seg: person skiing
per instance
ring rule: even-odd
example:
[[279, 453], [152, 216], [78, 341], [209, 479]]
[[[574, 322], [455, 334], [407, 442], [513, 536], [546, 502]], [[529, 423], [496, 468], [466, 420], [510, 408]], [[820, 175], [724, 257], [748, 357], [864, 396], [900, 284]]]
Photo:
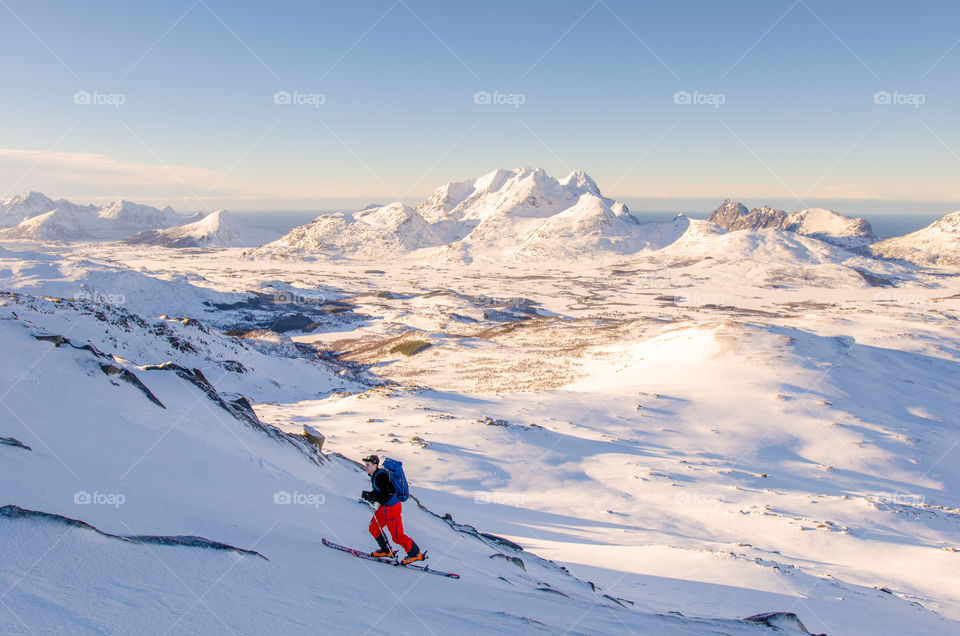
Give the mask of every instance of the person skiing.
[[387, 470], [379, 467], [380, 461], [378, 455], [370, 455], [362, 459], [367, 473], [371, 477], [372, 491], [363, 491], [361, 498], [367, 502], [379, 504], [369, 525], [369, 532], [378, 543], [379, 549], [371, 554], [375, 557], [394, 557], [393, 553], [382, 530], [386, 526], [393, 540], [405, 550], [407, 556], [399, 562], [405, 565], [425, 558], [414, 540], [404, 533], [402, 521], [402, 504], [396, 495], [396, 490], [390, 475]]

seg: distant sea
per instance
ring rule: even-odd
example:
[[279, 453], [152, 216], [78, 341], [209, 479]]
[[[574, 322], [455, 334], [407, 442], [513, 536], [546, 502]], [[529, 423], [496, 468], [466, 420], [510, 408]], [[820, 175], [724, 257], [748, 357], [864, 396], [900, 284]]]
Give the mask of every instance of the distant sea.
[[[270, 229], [283, 234], [300, 225], [308, 223], [318, 216], [333, 213], [338, 210], [315, 210], [311, 211], [231, 211], [234, 216], [251, 226]], [[885, 214], [865, 215], [876, 233], [885, 237], [898, 236], [918, 230], [940, 218], [944, 215], [919, 214]], [[680, 211], [631, 211], [641, 222], [662, 221], [671, 221]], [[684, 211], [690, 218], [706, 219], [711, 212]]]

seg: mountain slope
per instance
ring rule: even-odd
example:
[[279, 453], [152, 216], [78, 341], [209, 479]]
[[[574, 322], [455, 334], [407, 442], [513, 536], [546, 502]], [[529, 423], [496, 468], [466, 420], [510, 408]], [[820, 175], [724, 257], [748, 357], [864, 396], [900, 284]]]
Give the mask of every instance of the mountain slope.
[[848, 248], [861, 247], [878, 239], [866, 219], [845, 217], [831, 210], [820, 208], [811, 208], [789, 213], [765, 205], [749, 211], [741, 204], [727, 199], [710, 215], [709, 220], [729, 231], [768, 229], [776, 229], [785, 230], [808, 236]]
[[905, 236], [891, 238], [874, 244], [869, 248], [874, 255], [908, 261], [922, 265], [960, 266], [960, 210], [945, 216], [926, 227]]
[[550, 259], [626, 253], [635, 245], [645, 245], [642, 236], [636, 236], [638, 223], [623, 204], [602, 196], [596, 184], [583, 172], [577, 171], [560, 180], [550, 177], [543, 169], [521, 168], [514, 170], [498, 169], [475, 179], [445, 184], [432, 193], [413, 210], [398, 202], [349, 214], [326, 215], [293, 230], [278, 241], [250, 253], [256, 257], [292, 257], [315, 253], [351, 257], [395, 257], [430, 248], [429, 258], [469, 262], [477, 258], [492, 260], [505, 258]]
[[14, 226], [27, 219], [50, 211], [58, 207], [58, 203], [41, 193], [32, 191], [25, 194], [7, 197], [0, 201], [0, 228], [4, 228]]
[[348, 256], [365, 258], [395, 257], [417, 249], [438, 245], [440, 241], [428, 223], [413, 209], [399, 202], [371, 207], [352, 214], [340, 213], [319, 216], [307, 225], [297, 227], [279, 239], [247, 254], [254, 257], [270, 257], [295, 258], [313, 253], [324, 253], [334, 256]]
[[30, 240], [67, 242], [84, 241], [119, 240], [145, 230], [168, 228], [182, 223], [184, 219], [169, 206], [161, 210], [153, 207], [120, 200], [98, 207], [91, 205], [82, 206], [63, 199], [53, 200], [37, 191], [9, 198], [0, 202], [0, 234], [0, 240]]
[[[286, 434], [260, 421], [255, 412], [239, 400], [228, 400], [218, 391], [219, 378], [169, 365], [139, 364], [112, 355], [113, 351], [44, 332], [45, 311], [32, 312], [29, 322], [18, 317], [24, 299], [6, 299], [0, 306], [0, 335], [9, 365], [0, 370], [0, 388], [15, 419], [5, 421], [0, 437], [24, 440], [22, 446], [0, 444], [0, 478], [6, 487], [0, 511], [0, 583], [5, 591], [0, 631], [54, 633], [279, 633], [354, 632], [380, 629], [408, 633], [430, 630], [454, 633], [633, 632], [697, 634], [710, 630], [736, 635], [807, 634], [794, 614], [765, 615], [749, 620], [696, 618], [642, 611], [573, 576], [554, 563], [419, 507], [413, 498], [405, 506], [405, 527], [429, 553], [432, 566], [461, 573], [459, 582], [363, 561], [321, 546], [320, 537], [365, 549], [373, 543], [366, 530], [370, 512], [355, 499], [370, 482], [357, 464], [339, 455], [320, 455], [302, 435]], [[434, 491], [422, 487], [414, 493], [429, 501]]]
[[268, 230], [260, 230], [247, 227], [225, 210], [219, 210], [193, 222], [166, 229], [155, 229], [142, 231], [124, 240], [127, 244], [140, 244], [179, 248], [224, 247], [255, 247], [276, 239], [276, 233]]

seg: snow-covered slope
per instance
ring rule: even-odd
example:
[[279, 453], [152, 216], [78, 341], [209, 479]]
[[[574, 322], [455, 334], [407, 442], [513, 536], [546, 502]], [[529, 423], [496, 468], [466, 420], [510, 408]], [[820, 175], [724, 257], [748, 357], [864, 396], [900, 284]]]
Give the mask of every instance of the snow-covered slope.
[[278, 236], [275, 232], [247, 227], [225, 210], [219, 210], [193, 222], [163, 230], [156, 229], [144, 231], [125, 239], [125, 243], [152, 245], [177, 248], [222, 247], [255, 247], [276, 239]]
[[887, 258], [903, 260], [923, 265], [960, 266], [960, 210], [945, 216], [926, 227], [913, 233], [900, 237], [895, 237], [873, 244], [870, 249], [873, 254]]
[[32, 191], [25, 194], [11, 196], [0, 200], [0, 228], [10, 227], [30, 218], [50, 211], [58, 207], [58, 203], [41, 193]]
[[115, 232], [136, 232], [151, 228], [166, 228], [182, 222], [182, 217], [175, 212], [169, 205], [161, 210], [154, 207], [135, 203], [124, 200], [118, 200], [99, 208], [98, 217], [107, 222]]
[[[0, 552], [0, 584], [4, 589], [0, 633], [264, 633], [307, 634], [382, 630], [400, 633], [624, 633], [698, 634], [710, 631], [734, 635], [807, 634], [799, 618], [790, 612], [766, 613], [747, 619], [699, 618], [646, 611], [509, 542], [429, 511], [433, 488], [413, 488], [426, 507], [412, 499], [404, 505], [404, 528], [429, 552], [432, 567], [462, 574], [459, 581], [364, 561], [321, 546], [320, 537], [363, 549], [373, 544], [366, 530], [370, 512], [356, 497], [370, 482], [358, 465], [342, 456], [321, 454], [301, 435], [284, 433], [261, 420], [242, 396], [221, 394], [221, 382], [231, 371], [216, 374], [162, 361], [165, 353], [148, 345], [134, 361], [107, 339], [85, 340], [85, 332], [65, 337], [57, 329], [70, 326], [70, 313], [86, 309], [49, 305], [49, 301], [5, 295], [0, 301], [0, 334], [6, 363], [0, 371], [0, 385], [6, 409], [16, 416], [0, 425]], [[321, 398], [335, 388], [321, 366], [311, 372]], [[157, 336], [134, 319], [129, 330], [149, 343]]]
[[92, 205], [78, 205], [64, 199], [53, 200], [40, 193], [32, 192], [4, 199], [0, 204], [0, 240], [31, 240], [64, 242], [98, 240], [119, 240], [145, 230], [170, 228], [183, 222], [183, 218], [170, 207], [160, 209], [123, 200], [118, 200], [98, 208]]
[[831, 210], [820, 208], [811, 208], [789, 213], [765, 205], [749, 211], [740, 203], [727, 199], [710, 215], [709, 220], [729, 231], [767, 229], [777, 229], [790, 231], [812, 237], [848, 248], [861, 247], [877, 240], [870, 225], [865, 219], [845, 217]]
[[362, 258], [380, 258], [401, 255], [417, 249], [438, 245], [440, 241], [428, 223], [413, 209], [399, 202], [371, 207], [352, 214], [342, 213], [323, 215], [306, 225], [295, 228], [279, 239], [249, 253], [252, 257], [298, 257], [318, 253], [336, 256], [348, 256]]

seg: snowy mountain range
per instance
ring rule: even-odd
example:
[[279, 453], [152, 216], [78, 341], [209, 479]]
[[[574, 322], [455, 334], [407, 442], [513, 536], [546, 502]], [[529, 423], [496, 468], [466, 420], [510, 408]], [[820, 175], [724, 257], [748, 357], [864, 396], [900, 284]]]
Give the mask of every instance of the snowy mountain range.
[[307, 225], [297, 227], [278, 240], [246, 253], [255, 258], [299, 259], [319, 256], [375, 259], [416, 254], [416, 259], [437, 263], [455, 263], [519, 261], [561, 261], [616, 258], [662, 249], [689, 234], [687, 242], [703, 236], [742, 230], [775, 230], [816, 239], [845, 249], [861, 252], [880, 239], [865, 219], [847, 217], [825, 208], [811, 208], [789, 213], [767, 206], [748, 210], [743, 204], [726, 199], [705, 221], [679, 216], [671, 222], [640, 223], [623, 203], [604, 196], [589, 175], [579, 170], [559, 180], [550, 176], [543, 170], [526, 167], [512, 170], [499, 169], [477, 178], [441, 185], [414, 209], [400, 202], [371, 206], [358, 212], [320, 216]]
[[140, 231], [153, 228], [167, 228], [181, 223], [183, 218], [168, 206], [162, 209], [121, 200], [99, 207], [92, 205], [79, 205], [63, 199], [53, 200], [39, 192], [30, 192], [24, 195], [11, 196], [0, 202], [0, 239], [15, 240], [49, 240], [53, 241], [118, 240]]
[[274, 233], [257, 231], [246, 227], [223, 210], [208, 215], [198, 212], [188, 216], [179, 215], [169, 206], [162, 209], [123, 200], [118, 200], [102, 206], [76, 204], [65, 199], [54, 200], [41, 193], [30, 192], [0, 200], [0, 240], [23, 240], [68, 242], [87, 241], [117, 241], [137, 236], [133, 243], [159, 245], [170, 247], [203, 247], [212, 246], [249, 247], [259, 245], [276, 238]]
[[219, 210], [192, 222], [165, 229], [155, 229], [145, 230], [123, 240], [129, 244], [151, 245], [178, 248], [231, 247], [254, 247], [275, 240], [279, 235], [275, 232], [248, 227], [240, 223], [235, 217], [225, 210]]
[[[582, 171], [576, 171], [562, 179], [553, 178], [543, 170], [526, 167], [514, 170], [499, 169], [478, 178], [442, 185], [414, 209], [399, 202], [369, 208], [353, 214], [341, 214], [319, 217], [310, 224], [296, 228], [279, 240], [249, 253], [255, 257], [296, 257], [318, 252], [332, 252], [339, 256], [358, 257], [394, 256], [419, 250], [431, 250], [424, 254], [438, 261], [470, 263], [474, 260], [541, 260], [568, 259], [610, 254], [630, 254], [660, 243], [664, 230], [660, 225], [642, 226], [623, 203], [603, 196], [594, 181]], [[703, 223], [684, 219], [672, 225], [666, 233], [675, 236], [677, 226]]]
[[812, 237], [847, 248], [862, 247], [878, 240], [869, 223], [864, 218], [851, 218], [823, 208], [812, 208], [790, 213], [765, 205], [748, 211], [744, 204], [727, 199], [717, 209], [712, 212], [708, 220], [719, 225], [727, 231], [767, 229], [785, 230]]

